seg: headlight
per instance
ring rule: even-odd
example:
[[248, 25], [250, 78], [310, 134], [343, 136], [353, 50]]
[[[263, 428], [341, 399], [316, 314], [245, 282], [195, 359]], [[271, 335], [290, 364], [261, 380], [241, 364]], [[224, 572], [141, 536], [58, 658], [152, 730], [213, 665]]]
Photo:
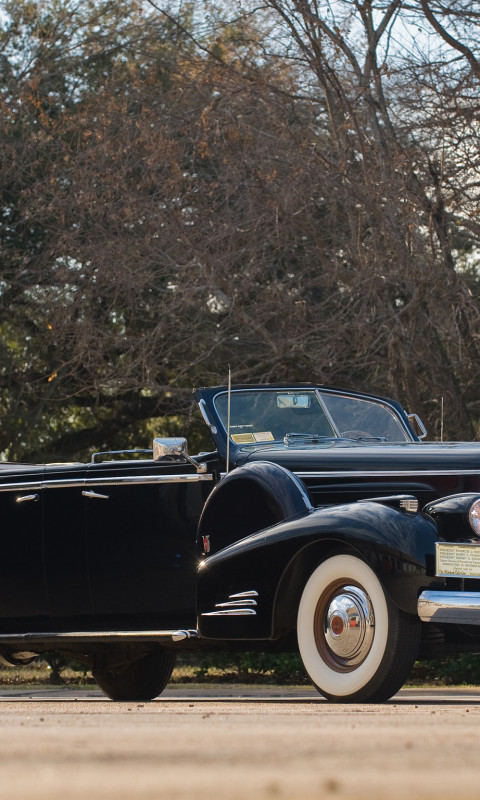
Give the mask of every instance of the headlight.
[[475, 535], [480, 538], [480, 497], [474, 501], [470, 507], [469, 514], [469, 522], [472, 529]]

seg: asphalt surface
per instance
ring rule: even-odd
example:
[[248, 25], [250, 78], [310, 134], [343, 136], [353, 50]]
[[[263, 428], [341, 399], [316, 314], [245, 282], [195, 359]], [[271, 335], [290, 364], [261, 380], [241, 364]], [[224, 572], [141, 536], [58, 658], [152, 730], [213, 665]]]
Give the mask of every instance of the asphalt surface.
[[329, 798], [368, 800], [404, 798], [410, 800], [477, 800], [480, 796], [480, 689], [405, 689], [384, 705], [338, 705], [328, 703], [311, 690], [258, 690], [221, 686], [202, 690], [170, 689], [151, 703], [112, 703], [95, 690], [0, 689], [0, 798], [38, 798], [42, 800], [95, 800], [137, 798], [167, 800], [308, 800]]

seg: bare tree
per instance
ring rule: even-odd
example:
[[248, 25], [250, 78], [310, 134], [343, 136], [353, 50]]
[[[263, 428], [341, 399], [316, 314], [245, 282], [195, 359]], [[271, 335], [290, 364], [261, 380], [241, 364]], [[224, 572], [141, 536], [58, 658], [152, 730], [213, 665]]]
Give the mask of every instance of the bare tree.
[[[4, 26], [1, 41], [3, 79], [0, 147], [2, 267], [0, 290], [0, 402], [3, 408], [0, 447], [15, 457], [57, 457], [85, 452], [88, 443], [100, 447], [127, 444], [148, 432], [152, 416], [173, 427], [190, 415], [192, 385], [225, 381], [228, 363], [237, 381], [310, 380], [374, 389], [396, 396], [436, 425], [436, 399], [445, 397], [450, 437], [471, 438], [476, 417], [478, 341], [478, 279], [472, 259], [478, 244], [477, 203], [476, 73], [468, 56], [435, 32], [424, 9], [398, 1], [339, 0], [333, 5], [307, 0], [267, 0], [262, 8], [234, 7], [235, 19], [215, 16], [215, 31], [200, 33], [194, 18], [180, 17], [156, 4], [149, 15], [137, 2], [99, 5], [83, 14], [66, 0], [54, 12], [33, 13], [31, 3], [12, 5], [15, 24]], [[399, 19], [407, 26], [414, 23], [432, 31], [439, 46], [436, 60], [398, 40]], [[447, 5], [429, 2], [429, 10], [451, 36], [462, 42], [459, 15], [452, 21], [439, 13]], [[470, 39], [467, 46], [475, 59], [477, 50]]]

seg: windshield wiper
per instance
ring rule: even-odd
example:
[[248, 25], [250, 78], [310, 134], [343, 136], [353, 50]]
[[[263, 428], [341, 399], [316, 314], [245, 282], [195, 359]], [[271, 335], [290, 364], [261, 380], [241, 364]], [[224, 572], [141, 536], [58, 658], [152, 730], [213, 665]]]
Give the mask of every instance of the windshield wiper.
[[386, 442], [388, 438], [381, 436], [372, 436], [369, 434], [359, 431], [355, 436], [353, 430], [349, 435], [344, 435], [340, 434], [340, 439], [354, 441], [375, 441]]
[[339, 437], [333, 436], [324, 436], [317, 434], [306, 433], [288, 432], [284, 437], [284, 442], [287, 446], [291, 442], [298, 440], [306, 440], [310, 442], [316, 443], [322, 441], [332, 441], [337, 439]]
[[284, 437], [284, 444], [288, 446], [288, 444], [300, 440], [307, 441], [313, 443], [318, 443], [328, 441], [350, 441], [361, 442], [378, 441], [383, 442], [387, 441], [386, 437], [364, 436], [329, 436], [316, 434], [289, 432]]

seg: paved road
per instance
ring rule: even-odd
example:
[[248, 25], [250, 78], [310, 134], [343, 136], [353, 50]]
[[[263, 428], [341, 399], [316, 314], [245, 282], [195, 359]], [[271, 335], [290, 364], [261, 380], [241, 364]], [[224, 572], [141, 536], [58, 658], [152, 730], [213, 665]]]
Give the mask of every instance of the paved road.
[[331, 705], [310, 690], [258, 692], [217, 688], [201, 694], [174, 688], [152, 703], [111, 703], [97, 691], [0, 690], [0, 797], [10, 800], [107, 800], [168, 800], [343, 800], [417, 800], [477, 800], [480, 795], [480, 690], [404, 690], [384, 706]]

